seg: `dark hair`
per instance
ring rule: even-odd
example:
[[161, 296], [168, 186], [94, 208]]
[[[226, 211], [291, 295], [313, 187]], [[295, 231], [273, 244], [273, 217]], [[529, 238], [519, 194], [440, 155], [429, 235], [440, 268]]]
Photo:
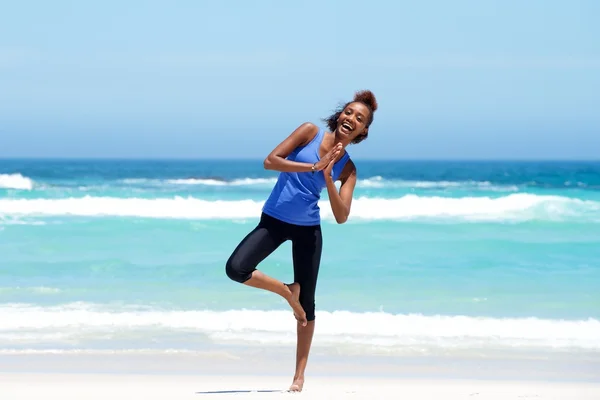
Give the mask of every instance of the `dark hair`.
[[[370, 90], [362, 90], [355, 93], [353, 100], [346, 103], [338, 107], [333, 114], [324, 120], [329, 128], [332, 132], [337, 128], [338, 120], [344, 109], [350, 104], [355, 102], [359, 102], [363, 104], [368, 108], [370, 112], [366, 126], [369, 127], [373, 121], [375, 111], [377, 110], [378, 106], [375, 96]], [[359, 143], [367, 138], [368, 132], [358, 136], [350, 143], [356, 144]]]

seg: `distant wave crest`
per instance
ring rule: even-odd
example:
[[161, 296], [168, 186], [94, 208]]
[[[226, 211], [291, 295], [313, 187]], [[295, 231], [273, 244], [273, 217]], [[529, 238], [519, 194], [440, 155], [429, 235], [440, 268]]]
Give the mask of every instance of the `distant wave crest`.
[[[391, 199], [362, 197], [353, 201], [351, 219], [356, 220], [410, 220], [417, 219], [440, 220], [489, 221], [526, 221], [531, 220], [554, 221], [571, 221], [600, 222], [600, 202], [557, 196], [518, 193], [495, 198], [489, 197], [468, 197], [454, 198], [434, 196], [420, 196], [411, 194]], [[75, 198], [53, 199], [0, 199], [0, 217], [15, 216], [104, 216], [187, 219], [232, 219], [255, 218], [260, 214], [263, 202], [251, 200], [218, 200], [212, 201], [189, 197], [155, 198], [151, 199], [84, 196]], [[320, 204], [322, 219], [329, 220], [333, 217], [328, 200], [322, 200]]]
[[366, 188], [389, 189], [403, 188], [426, 189], [458, 189], [475, 190], [498, 191], [518, 191], [519, 187], [515, 185], [501, 185], [493, 184], [488, 181], [430, 181], [408, 180], [404, 180], [386, 179], [380, 176], [363, 179], [357, 182], [357, 187]]
[[[517, 191], [520, 189], [515, 185], [496, 185], [486, 181], [427, 181], [392, 179], [387, 179], [380, 176], [375, 176], [358, 180], [357, 187], [361, 188], [386, 189], [410, 188], [419, 189], [458, 189], [462, 188], [472, 190], [505, 191]], [[269, 187], [276, 183], [277, 178], [251, 178], [251, 177], [228, 180], [214, 177], [207, 177], [205, 178], [190, 178], [168, 179], [163, 180], [159, 179], [125, 179], [120, 182], [129, 185], [149, 185], [157, 187], [168, 185], [185, 185], [214, 186], [262, 186]]]
[[34, 185], [32, 180], [29, 178], [17, 173], [13, 174], [0, 174], [0, 189], [7, 189], [28, 190], [32, 190]]
[[119, 182], [128, 185], [149, 185], [153, 186], [174, 185], [194, 185], [217, 186], [240, 186], [263, 185], [272, 185], [276, 182], [276, 178], [244, 178], [229, 180], [216, 177], [207, 177], [205, 178], [190, 178], [164, 179], [154, 179], [136, 178], [124, 179]]
[[[0, 189], [37, 190], [57, 189], [65, 187], [70, 188], [76, 187], [83, 191], [93, 189], [126, 188], [150, 190], [159, 189], [167, 189], [171, 190], [179, 188], [203, 187], [250, 188], [270, 189], [277, 181], [277, 177], [243, 177], [231, 179], [215, 176], [184, 177], [170, 178], [126, 178], [114, 180], [109, 179], [98, 183], [87, 182], [86, 178], [58, 182], [48, 181], [35, 182], [30, 178], [18, 173], [11, 174], [0, 174]], [[559, 184], [544, 184], [533, 181], [519, 183], [482, 181], [474, 180], [426, 180], [391, 178], [377, 175], [363, 178], [358, 180], [356, 186], [361, 189], [368, 190], [392, 190], [396, 189], [430, 191], [443, 191], [458, 190], [484, 192], [517, 192], [529, 188], [588, 189], [592, 190], [600, 189], [597, 185], [589, 185], [583, 182], [566, 181]]]

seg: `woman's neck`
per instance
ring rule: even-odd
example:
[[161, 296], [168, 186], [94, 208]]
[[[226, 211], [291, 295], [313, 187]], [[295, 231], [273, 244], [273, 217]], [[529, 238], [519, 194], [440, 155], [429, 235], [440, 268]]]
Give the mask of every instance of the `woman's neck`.
[[337, 132], [337, 130], [333, 132], [334, 136], [332, 147], [339, 143], [341, 143], [344, 148], [351, 142], [346, 138], [342, 138]]

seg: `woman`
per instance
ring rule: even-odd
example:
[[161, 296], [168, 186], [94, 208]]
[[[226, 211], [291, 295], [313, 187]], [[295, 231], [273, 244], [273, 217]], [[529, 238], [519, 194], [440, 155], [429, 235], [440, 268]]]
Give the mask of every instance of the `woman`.
[[[322, 240], [320, 224], [320, 210], [318, 204], [322, 190], [326, 187], [334, 217], [338, 224], [346, 222], [349, 216], [356, 179], [356, 168], [345, 149], [350, 143], [356, 144], [367, 138], [368, 130], [378, 106], [374, 95], [369, 91], [360, 91], [355, 94], [353, 101], [347, 103], [325, 120], [330, 132], [325, 132], [311, 123], [304, 123], [274, 149], [264, 160], [264, 169], [280, 171], [277, 182], [264, 205], [259, 223], [239, 244], [226, 263], [226, 272], [229, 279], [278, 294], [288, 301], [298, 322], [297, 330], [296, 370], [290, 391], [302, 391], [305, 370], [314, 332], [315, 308], [315, 292], [322, 249]], [[257, 270], [257, 265], [287, 240], [292, 240], [294, 283], [285, 284]], [[335, 183], [337, 179], [342, 182], [338, 193]]]

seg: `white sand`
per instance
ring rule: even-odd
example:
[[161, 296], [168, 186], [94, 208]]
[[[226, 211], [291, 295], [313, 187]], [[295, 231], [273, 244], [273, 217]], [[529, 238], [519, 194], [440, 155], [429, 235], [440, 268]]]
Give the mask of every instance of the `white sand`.
[[50, 374], [5, 373], [0, 375], [0, 399], [5, 400], [27, 399], [90, 400], [142, 399], [146, 400], [211, 399], [287, 399], [292, 396], [318, 400], [359, 399], [456, 400], [460, 399], [479, 400], [542, 399], [571, 400], [600, 400], [600, 383], [560, 383], [528, 381], [451, 380], [437, 379], [389, 379], [341, 377], [314, 377], [307, 381], [305, 389], [302, 393], [285, 393], [290, 380], [279, 376], [195, 376], [184, 375], [76, 374]]
[[389, 357], [334, 356], [320, 353], [317, 348], [309, 363], [304, 391], [300, 393], [287, 393], [293, 371], [293, 352], [289, 349], [269, 349], [259, 351], [253, 349], [193, 354], [88, 354], [84, 353], [58, 354], [0, 354], [0, 400], [34, 399], [67, 400], [108, 400], [249, 399], [288, 399], [292, 396], [317, 400], [356, 399], [437, 400], [508, 400], [513, 399], [600, 400], [600, 359], [597, 354], [576, 355], [572, 354], [538, 357], [491, 359], [487, 358], [429, 357], [412, 358], [395, 356]]

